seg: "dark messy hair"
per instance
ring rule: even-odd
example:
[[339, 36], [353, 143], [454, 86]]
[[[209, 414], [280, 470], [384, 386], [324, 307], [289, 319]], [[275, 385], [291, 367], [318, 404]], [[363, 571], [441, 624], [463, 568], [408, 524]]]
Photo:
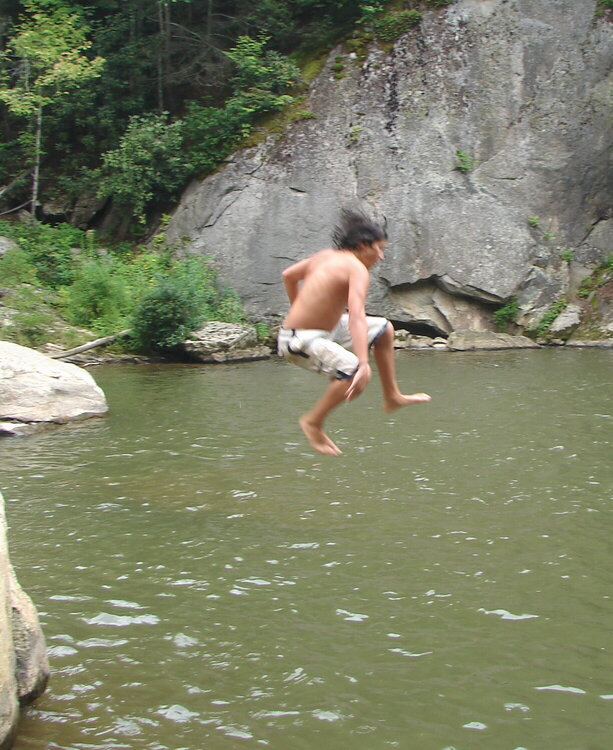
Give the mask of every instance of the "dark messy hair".
[[332, 237], [334, 245], [337, 249], [345, 249], [356, 250], [360, 243], [370, 244], [377, 241], [387, 239], [387, 232], [385, 228], [371, 220], [366, 214], [358, 210], [342, 209], [339, 222], [335, 228]]

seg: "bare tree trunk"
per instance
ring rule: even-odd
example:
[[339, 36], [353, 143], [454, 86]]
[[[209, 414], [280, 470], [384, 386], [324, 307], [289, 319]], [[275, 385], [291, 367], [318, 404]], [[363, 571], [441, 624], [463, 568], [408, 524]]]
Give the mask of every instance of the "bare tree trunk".
[[163, 60], [164, 34], [164, 21], [163, 2], [162, 0], [158, 0], [157, 6], [158, 10], [159, 41], [157, 51], [157, 87], [158, 109], [159, 112], [163, 112], [164, 108], [164, 90], [163, 86], [164, 68]]
[[36, 211], [38, 204], [38, 200], [40, 177], [41, 149], [42, 135], [42, 104], [39, 104], [37, 112], [36, 121], [35, 148], [34, 154], [35, 158], [34, 167], [32, 187], [31, 204], [31, 218], [32, 222], [36, 222]]
[[62, 359], [112, 342], [118, 338], [127, 335], [132, 329], [126, 329], [116, 334], [104, 337], [63, 352], [61, 352], [54, 354], [48, 356], [53, 359]]

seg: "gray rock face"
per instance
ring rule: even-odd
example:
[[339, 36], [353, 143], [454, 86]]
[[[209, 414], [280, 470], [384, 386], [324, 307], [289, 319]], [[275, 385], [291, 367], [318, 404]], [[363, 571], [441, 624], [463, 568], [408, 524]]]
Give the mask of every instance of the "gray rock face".
[[481, 332], [469, 330], [456, 330], [448, 337], [447, 344], [448, 348], [453, 351], [463, 351], [495, 349], [535, 348], [539, 348], [539, 345], [529, 338], [522, 336], [517, 336], [503, 333], [485, 332]]
[[[9, 342], [0, 341], [0, 423], [7, 422], [19, 430], [20, 425], [45, 422], [64, 423], [105, 414], [108, 409], [105, 396], [89, 373], [75, 365], [53, 360], [38, 352]], [[5, 432], [12, 432], [5, 426]]]
[[0, 258], [4, 255], [7, 250], [16, 248], [17, 244], [11, 239], [0, 235]]
[[45, 641], [38, 620], [38, 615], [32, 602], [19, 586], [10, 562], [7, 543], [4, 501], [0, 493], [0, 747], [5, 747], [14, 732], [18, 718], [18, 708], [20, 704], [31, 702], [44, 691], [49, 675], [49, 667], [46, 654]]
[[198, 330], [192, 333], [191, 338], [183, 342], [180, 347], [192, 360], [208, 363], [218, 363], [264, 359], [270, 357], [272, 351], [267, 347], [258, 345], [256, 330], [253, 326], [218, 322], [213, 321], [208, 323]]
[[549, 327], [549, 333], [560, 335], [568, 335], [581, 323], [581, 307], [570, 304], [561, 312]]
[[[259, 147], [240, 152], [216, 174], [187, 188], [168, 228], [169, 239], [189, 238], [188, 251], [210, 255], [225, 281], [237, 289], [250, 312], [264, 317], [281, 315], [288, 306], [278, 274], [289, 264], [327, 245], [340, 205], [357, 204], [388, 220], [390, 239], [385, 259], [374, 275], [368, 311], [409, 322], [423, 320], [438, 333], [462, 326], [490, 329], [492, 305], [515, 294], [526, 317], [546, 309], [568, 286], [567, 266], [559, 257], [562, 250], [584, 248], [582, 263], [592, 267], [603, 259], [608, 235], [612, 172], [610, 168], [613, 26], [595, 15], [596, 0], [461, 0], [449, 7], [424, 13], [421, 25], [399, 39], [389, 53], [373, 45], [362, 62], [342, 48], [333, 51], [325, 68], [310, 88], [307, 107], [317, 117], [294, 123], [281, 140], [271, 137]], [[344, 55], [345, 77], [338, 81], [331, 67], [337, 55]], [[458, 150], [469, 156], [469, 170], [458, 171]], [[441, 312], [441, 306], [454, 307], [465, 306], [461, 314]], [[433, 302], [436, 288], [448, 297]]]

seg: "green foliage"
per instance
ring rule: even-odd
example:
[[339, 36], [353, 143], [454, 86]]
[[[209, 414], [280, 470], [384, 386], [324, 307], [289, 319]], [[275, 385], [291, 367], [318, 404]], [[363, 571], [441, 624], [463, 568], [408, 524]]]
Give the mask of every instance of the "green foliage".
[[255, 326], [258, 342], [265, 342], [269, 340], [271, 335], [271, 331], [269, 326], [265, 323], [261, 322], [256, 322]]
[[544, 334], [566, 306], [567, 302], [563, 299], [560, 299], [550, 306], [539, 323], [533, 331], [538, 337]]
[[43, 107], [91, 78], [100, 75], [104, 61], [100, 56], [91, 61], [83, 53], [91, 47], [91, 42], [87, 40], [88, 28], [82, 23], [82, 19], [67, 6], [62, 3], [51, 3], [46, 0], [22, 0], [25, 12], [15, 34], [9, 40], [3, 58], [19, 63], [17, 68], [20, 72], [10, 85], [5, 82], [0, 88], [0, 101], [4, 101], [10, 111], [17, 116], [30, 117]]
[[64, 223], [55, 227], [37, 223], [33, 224], [11, 223], [4, 221], [0, 221], [0, 234], [15, 240], [25, 259], [35, 270], [38, 282], [45, 286], [55, 289], [72, 281], [74, 270], [74, 248], [80, 248], [84, 239], [84, 232]]
[[560, 253], [560, 258], [565, 261], [570, 263], [573, 259], [574, 255], [572, 250], [565, 250]]
[[[244, 321], [243, 305], [236, 293], [223, 287], [205, 258], [198, 256], [179, 258], [167, 243], [163, 232], [154, 238], [149, 248], [128, 248], [124, 245], [108, 250], [99, 248], [94, 234], [63, 225], [57, 227], [0, 222], [0, 234], [12, 237], [18, 246], [7, 250], [0, 260], [0, 276], [3, 285], [11, 290], [9, 307], [16, 311], [9, 336], [19, 343], [35, 346], [48, 338], [50, 320], [49, 304], [60, 312], [69, 323], [106, 335], [134, 325], [135, 333], [132, 346], [155, 350], [166, 347], [204, 320]], [[57, 295], [51, 292], [52, 287], [58, 289]], [[156, 315], [160, 322], [155, 326]]]
[[583, 299], [588, 297], [595, 291], [601, 288], [611, 280], [613, 271], [613, 253], [599, 266], [594, 271], [591, 275], [584, 278], [581, 283], [577, 292], [578, 296]]
[[127, 321], [126, 317], [131, 305], [128, 288], [120, 274], [114, 273], [113, 263], [105, 258], [91, 258], [81, 263], [75, 272], [72, 284], [61, 291], [61, 307], [65, 316], [70, 323], [87, 327], [94, 331], [104, 334], [116, 332], [126, 326]]
[[343, 78], [345, 69], [344, 64], [344, 60], [343, 56], [335, 56], [335, 61], [331, 68], [334, 73], [334, 77], [339, 80]]
[[612, 9], [613, 7], [613, 0], [598, 0], [598, 5], [605, 9]]
[[390, 43], [395, 42], [401, 35], [406, 33], [412, 28], [421, 22], [422, 14], [416, 10], [407, 10], [395, 13], [391, 12], [386, 14], [381, 17], [376, 19], [373, 25], [375, 36], [383, 41]]
[[16, 287], [22, 284], [36, 284], [38, 280], [37, 278], [36, 269], [32, 264], [28, 255], [25, 251], [19, 248], [9, 248], [0, 259], [0, 278], [2, 286], [10, 288]]
[[528, 223], [530, 227], [534, 228], [538, 228], [540, 223], [539, 217], [535, 216], [531, 216], [529, 217], [528, 218]]
[[511, 299], [510, 301], [493, 313], [494, 322], [499, 330], [506, 330], [509, 324], [514, 322], [519, 311], [519, 305], [516, 299]]
[[19, 312], [14, 316], [13, 325], [15, 333], [14, 337], [15, 343], [30, 347], [36, 347], [46, 342], [48, 338], [48, 329], [53, 319], [51, 313], [39, 310], [33, 309], [28, 311]]
[[99, 197], [111, 197], [120, 204], [126, 205], [139, 220], [144, 221], [145, 209], [148, 203], [160, 195], [167, 196], [184, 183], [191, 167], [186, 161], [183, 149], [183, 124], [179, 122], [169, 123], [167, 113], [151, 114], [132, 117], [124, 134], [120, 140], [118, 148], [104, 154], [98, 190]]
[[256, 120], [264, 114], [281, 110], [293, 101], [293, 97], [284, 93], [299, 81], [299, 72], [295, 65], [275, 52], [265, 50], [266, 38], [256, 40], [244, 36], [239, 38], [238, 43], [227, 55], [233, 62], [236, 70], [232, 82], [235, 92], [227, 99], [224, 108], [211, 107], [189, 102], [184, 120], [184, 128], [190, 162], [198, 172], [212, 172], [230, 154], [251, 131]]
[[219, 286], [216, 275], [201, 257], [193, 257], [176, 263], [167, 274], [159, 277], [156, 286], [139, 301], [132, 314], [131, 324], [133, 341], [138, 348], [153, 351], [160, 351], [177, 345], [205, 320], [224, 320], [230, 322], [241, 322], [244, 318], [241, 303], [236, 294]]
[[193, 296], [191, 286], [176, 279], [165, 279], [137, 305], [132, 320], [132, 338], [138, 348], [157, 351], [173, 347], [186, 338], [190, 331], [198, 327], [203, 319], [197, 300]]
[[235, 93], [244, 93], [252, 90], [256, 90], [269, 93], [282, 93], [297, 83], [299, 79], [299, 72], [294, 64], [274, 50], [266, 50], [265, 47], [270, 38], [262, 36], [257, 40], [247, 36], [240, 36], [235, 46], [226, 54], [233, 62], [235, 66], [235, 72], [231, 82]]
[[455, 168], [459, 171], [463, 173], [467, 173], [473, 169], [477, 161], [467, 153], [461, 150], [456, 150], [455, 154], [457, 159]]
[[357, 21], [358, 24], [365, 25], [371, 25], [384, 10], [385, 8], [385, 0], [368, 0], [365, 2], [360, 2], [359, 5], [360, 16]]

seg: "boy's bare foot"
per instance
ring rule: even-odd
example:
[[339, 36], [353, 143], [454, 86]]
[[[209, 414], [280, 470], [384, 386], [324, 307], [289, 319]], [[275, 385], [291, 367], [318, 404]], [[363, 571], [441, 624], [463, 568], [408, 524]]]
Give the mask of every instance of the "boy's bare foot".
[[310, 422], [304, 415], [299, 421], [300, 426], [312, 447], [317, 451], [325, 455], [340, 455], [342, 452], [320, 427]]
[[394, 411], [400, 407], [418, 403], [422, 403], [430, 401], [431, 397], [425, 393], [405, 394], [398, 394], [398, 396], [384, 399], [384, 409], [386, 412], [390, 412]]

